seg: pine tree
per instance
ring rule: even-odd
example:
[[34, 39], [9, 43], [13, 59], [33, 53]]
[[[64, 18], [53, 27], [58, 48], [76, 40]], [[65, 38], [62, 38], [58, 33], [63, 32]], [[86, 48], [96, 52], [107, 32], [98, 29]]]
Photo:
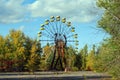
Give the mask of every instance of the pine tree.
[[43, 52], [43, 53], [41, 57], [41, 62], [40, 66], [41, 70], [49, 70], [50, 69], [50, 65], [53, 57], [53, 53], [52, 49], [53, 47], [49, 45], [51, 44], [47, 43], [45, 47], [44, 45]]
[[93, 45], [93, 47], [91, 51], [89, 53], [87, 57], [86, 68], [88, 70], [94, 70], [95, 58], [95, 45]]
[[36, 45], [36, 42], [34, 42], [31, 48], [30, 52], [31, 52], [29, 57], [28, 62], [26, 65], [27, 69], [31, 72], [33, 72], [37, 70], [39, 70], [40, 58], [40, 54], [37, 53], [38, 49]]
[[98, 23], [100, 28], [102, 28], [108, 33], [111, 35], [111, 38], [106, 40], [102, 45], [100, 49], [97, 61], [99, 61], [96, 64], [99, 68], [100, 71], [106, 71], [112, 74], [116, 77], [120, 78], [120, 67], [119, 69], [120, 65], [119, 63], [120, 59], [120, 53], [119, 55], [120, 51], [120, 24], [119, 26], [120, 22], [120, 0], [98, 0], [98, 3], [97, 3], [99, 7], [104, 8], [104, 14], [101, 19]]
[[81, 49], [82, 61], [82, 70], [86, 70], [86, 58], [88, 54], [88, 46], [86, 44], [82, 50]]

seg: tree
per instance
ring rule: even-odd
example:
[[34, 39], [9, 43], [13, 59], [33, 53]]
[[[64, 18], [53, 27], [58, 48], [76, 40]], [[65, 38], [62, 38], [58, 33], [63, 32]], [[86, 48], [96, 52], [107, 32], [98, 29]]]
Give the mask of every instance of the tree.
[[0, 71], [1, 71], [5, 68], [4, 65], [5, 67], [4, 61], [5, 49], [4, 50], [5, 46], [4, 48], [5, 44], [5, 42], [3, 36], [0, 35]]
[[5, 52], [4, 48], [5, 44], [5, 42], [3, 36], [0, 35], [0, 54], [4, 54]]
[[74, 53], [76, 53], [74, 48], [72, 46], [68, 46], [70, 47], [67, 47], [65, 54], [66, 59], [67, 61], [67, 65], [68, 69], [72, 70], [75, 71], [73, 70], [78, 70], [78, 68], [76, 64], [77, 62], [76, 58], [76, 54]]
[[94, 66], [95, 62], [94, 64], [95, 60], [95, 45], [93, 45], [93, 47], [91, 51], [89, 53], [86, 60], [87, 60], [86, 65], [86, 69], [89, 70], [94, 70]]
[[86, 58], [88, 54], [88, 46], [86, 44], [82, 50], [81, 49], [82, 61], [82, 68], [81, 66], [82, 70], [86, 70]]
[[99, 71], [106, 71], [112, 74], [116, 77], [120, 78], [120, 67], [119, 69], [120, 65], [119, 63], [120, 59], [120, 53], [119, 55], [120, 51], [120, 9], [119, 11], [120, 7], [120, 0], [98, 0], [97, 4], [98, 4], [99, 7], [104, 8], [104, 14], [100, 21], [98, 23], [100, 28], [102, 28], [108, 33], [112, 36], [111, 37], [110, 39], [107, 39], [106, 43], [102, 44], [99, 55], [98, 56], [97, 62], [98, 61], [100, 62], [95, 64], [99, 64], [96, 66], [100, 66], [101, 64], [101, 70]]
[[[40, 64], [41, 50], [41, 46], [39, 42], [37, 41], [35, 40], [37, 39], [32, 39], [28, 37], [26, 37], [22, 31], [18, 30], [10, 30], [9, 34], [6, 36], [5, 37], [1, 36], [0, 37], [0, 71], [25, 71], [25, 68], [26, 70], [30, 70], [30, 68], [31, 68], [30, 66], [37, 66], [35, 68], [33, 67], [31, 70], [31, 71], [35, 71], [33, 70], [40, 69], [38, 68]], [[27, 67], [27, 69], [26, 66], [27, 65], [30, 65], [28, 66]]]
[[7, 55], [11, 55], [12, 59], [11, 57], [11, 61], [13, 61], [14, 65], [13, 63], [13, 68], [18, 70], [19, 71], [20, 71], [24, 69], [24, 63], [25, 57], [26, 59], [24, 52], [25, 54], [25, 49], [24, 45], [25, 41], [25, 37], [24, 33], [23, 33], [19, 30], [10, 30], [10, 32], [8, 36], [8, 39], [10, 43], [9, 47], [11, 48], [11, 52]]
[[52, 60], [53, 54], [53, 49], [52, 51], [53, 47], [54, 46], [52, 46], [48, 43], [47, 42], [46, 46], [43, 47], [43, 52], [41, 57], [41, 61], [40, 68], [42, 70], [49, 70], [50, 68], [50, 64]]
[[31, 48], [30, 52], [31, 52], [29, 57], [28, 62], [26, 65], [27, 69], [31, 72], [33, 72], [37, 70], [39, 70], [40, 58], [40, 54], [38, 53], [37, 42], [35, 40]]
[[114, 36], [120, 35], [119, 32], [120, 34], [119, 28], [120, 30], [120, 24], [119, 26], [120, 22], [120, 10], [119, 12], [120, 6], [120, 1], [118, 0], [98, 0], [98, 3], [97, 3], [99, 7], [100, 7], [105, 9], [104, 14], [100, 21], [98, 22], [100, 26], [101, 27], [107, 32], [111, 35]]
[[75, 62], [74, 66], [76, 66], [80, 71], [82, 68], [82, 54], [83, 50], [82, 50], [77, 54], [76, 55]]

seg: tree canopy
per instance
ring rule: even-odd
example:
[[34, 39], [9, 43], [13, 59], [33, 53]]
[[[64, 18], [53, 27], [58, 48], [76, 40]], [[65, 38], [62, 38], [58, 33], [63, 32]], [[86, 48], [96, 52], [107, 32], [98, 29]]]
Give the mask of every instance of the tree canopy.
[[104, 9], [104, 13], [101, 19], [98, 23], [100, 28], [102, 28], [108, 33], [112, 36], [110, 37], [112, 38], [106, 39], [107, 40], [103, 42], [99, 50], [99, 54], [97, 58], [95, 66], [96, 66], [97, 70], [101, 71], [105, 71], [110, 73], [114, 76], [120, 78], [120, 67], [119, 69], [120, 65], [119, 63], [120, 59], [120, 0], [98, 0], [97, 5], [98, 3], [98, 6]]

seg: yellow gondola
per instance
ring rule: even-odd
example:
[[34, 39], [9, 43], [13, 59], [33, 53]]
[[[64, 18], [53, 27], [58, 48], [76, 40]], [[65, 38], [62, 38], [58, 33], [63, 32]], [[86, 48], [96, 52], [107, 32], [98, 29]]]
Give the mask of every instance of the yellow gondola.
[[60, 21], [60, 16], [57, 16], [56, 19], [56, 21]]
[[78, 36], [78, 34], [74, 34], [74, 38], [77, 38]]
[[55, 20], [54, 16], [51, 16], [50, 18], [50, 22], [54, 22], [54, 18]]
[[44, 24], [41, 24], [41, 27], [44, 27]]
[[78, 49], [78, 47], [74, 48], [77, 49]]
[[77, 39], [75, 42], [79, 42]]
[[72, 26], [71, 32], [75, 32], [75, 28], [73, 27]]
[[45, 30], [44, 27], [41, 27], [40, 30]]
[[72, 29], [75, 29], [75, 27], [72, 27]]
[[76, 37], [78, 34], [75, 34]]
[[65, 23], [66, 22], [66, 18], [62, 18], [62, 22]]
[[41, 24], [41, 26], [40, 30], [44, 30], [44, 24]]
[[80, 44], [77, 43], [74, 45], [78, 46]]
[[75, 30], [73, 29], [71, 29], [71, 32], [75, 32]]
[[71, 26], [71, 22], [67, 22], [67, 26], [70, 27]]
[[49, 20], [46, 20], [45, 23], [45, 25], [48, 25], [49, 24]]
[[38, 34], [42, 34], [42, 32], [38, 32]]
[[38, 37], [41, 37], [41, 34], [38, 34]]
[[74, 38], [78, 38], [78, 37], [74, 35]]
[[54, 19], [54, 16], [51, 16], [50, 19]]

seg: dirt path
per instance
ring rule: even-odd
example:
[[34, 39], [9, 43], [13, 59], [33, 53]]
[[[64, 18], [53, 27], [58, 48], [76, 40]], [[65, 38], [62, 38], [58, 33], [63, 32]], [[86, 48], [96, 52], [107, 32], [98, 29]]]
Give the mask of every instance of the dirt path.
[[89, 71], [80, 71], [78, 72], [66, 72], [68, 73], [60, 72], [35, 72], [34, 74], [30, 74], [27, 72], [21, 72], [15, 73], [17, 72], [12, 73], [14, 72], [10, 73], [0, 73], [0, 80], [111, 80], [111, 76], [107, 75], [109, 74], [101, 73], [97, 73]]

